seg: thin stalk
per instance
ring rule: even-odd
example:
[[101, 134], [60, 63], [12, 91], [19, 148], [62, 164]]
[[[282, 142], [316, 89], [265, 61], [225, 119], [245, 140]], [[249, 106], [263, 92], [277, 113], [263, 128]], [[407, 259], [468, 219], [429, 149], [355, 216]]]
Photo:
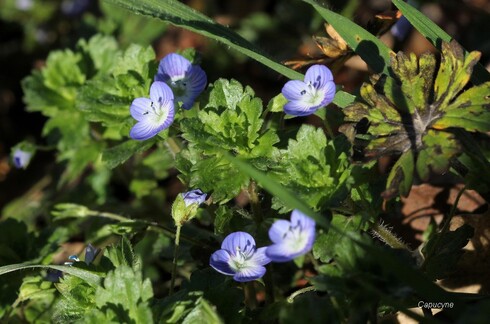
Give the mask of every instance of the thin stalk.
[[251, 310], [253, 310], [257, 308], [256, 292], [255, 288], [254, 283], [252, 280], [251, 282], [247, 282], [243, 283], [244, 299], [245, 305]]
[[273, 279], [273, 269], [272, 264], [268, 264], [270, 265], [267, 265], [267, 270], [264, 277], [265, 290], [266, 294], [266, 304], [271, 304], [275, 302], [274, 290]]
[[248, 193], [250, 201], [252, 211], [254, 219], [257, 224], [261, 223], [263, 219], [262, 210], [261, 210], [259, 198], [257, 192], [257, 186], [255, 182], [256, 181], [251, 180], [248, 189]]
[[325, 117], [324, 124], [325, 128], [330, 139], [333, 139], [334, 138], [334, 134], [327, 117]]
[[288, 297], [287, 298], [287, 302], [289, 303], [293, 303], [295, 298], [300, 295], [307, 292], [311, 291], [315, 291], [315, 287], [313, 286], [307, 286], [309, 287], [305, 287], [294, 292]]
[[176, 154], [177, 154], [181, 151], [181, 147], [173, 137], [168, 137], [165, 143], [170, 152], [175, 159]]
[[180, 234], [182, 225], [181, 227], [180, 223], [177, 227], [175, 237], [174, 255], [173, 262], [171, 277], [171, 282], [169, 291], [169, 295], [170, 297], [173, 293], [175, 284], [176, 274], [177, 263], [179, 247]]

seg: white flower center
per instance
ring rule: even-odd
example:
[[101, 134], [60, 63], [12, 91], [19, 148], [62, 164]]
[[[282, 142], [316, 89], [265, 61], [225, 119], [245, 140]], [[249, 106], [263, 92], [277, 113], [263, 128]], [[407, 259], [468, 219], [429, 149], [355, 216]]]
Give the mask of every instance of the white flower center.
[[236, 252], [233, 256], [232, 254], [230, 259], [229, 264], [232, 270], [236, 272], [238, 272], [242, 269], [254, 266], [253, 262], [250, 261], [255, 251], [255, 247], [251, 248], [248, 252], [246, 248], [244, 249], [246, 250], [241, 251], [240, 247], [236, 247]]
[[151, 113], [151, 117], [150, 120], [154, 123], [158, 125], [160, 125], [165, 122], [167, 118], [169, 113], [169, 109], [165, 109], [167, 108], [163, 105], [163, 102], [154, 102], [152, 101], [150, 106], [152, 111], [148, 111], [144, 114], [147, 115]]
[[307, 87], [300, 92], [305, 103], [306, 103], [313, 106], [320, 105], [322, 101], [325, 96], [324, 90], [315, 88], [315, 86], [309, 82], [308, 84], [307, 82]]
[[285, 243], [291, 251], [297, 251], [303, 249], [306, 245], [308, 240], [308, 236], [306, 232], [304, 231], [303, 230], [301, 223], [300, 224], [299, 220], [295, 226], [291, 225], [288, 231], [284, 234], [283, 239]]

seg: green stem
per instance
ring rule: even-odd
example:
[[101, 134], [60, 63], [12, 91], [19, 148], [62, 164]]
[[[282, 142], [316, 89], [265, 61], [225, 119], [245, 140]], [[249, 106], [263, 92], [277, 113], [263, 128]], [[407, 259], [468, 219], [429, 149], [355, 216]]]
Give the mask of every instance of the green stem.
[[264, 277], [265, 288], [266, 296], [266, 304], [270, 304], [274, 303], [275, 299], [274, 293], [273, 276], [273, 271], [272, 264], [268, 264], [270, 265], [267, 265], [267, 270]]
[[386, 227], [378, 223], [376, 223], [372, 225], [371, 230], [374, 234], [374, 235], [380, 239], [385, 243], [391, 247], [395, 249], [404, 249], [410, 251], [410, 249], [394, 234]]
[[252, 280], [251, 282], [247, 282], [243, 283], [244, 297], [244, 301], [246, 306], [251, 310], [253, 310], [257, 308], [256, 292], [255, 288], [254, 283]]
[[259, 198], [257, 192], [257, 186], [255, 182], [256, 181], [251, 180], [248, 189], [248, 193], [250, 201], [252, 211], [254, 219], [257, 224], [261, 223], [263, 219], [262, 210], [261, 210]]
[[176, 276], [177, 262], [179, 246], [179, 242], [181, 229], [180, 223], [177, 227], [175, 237], [174, 255], [173, 262], [171, 277], [171, 282], [170, 286], [169, 295], [170, 296], [173, 294], [175, 283]]
[[167, 147], [171, 153], [174, 158], [175, 158], [176, 153], [177, 154], [181, 151], [181, 147], [173, 137], [168, 137], [165, 143]]
[[325, 117], [324, 124], [325, 128], [330, 139], [333, 139], [334, 138], [334, 134], [329, 122], [327, 118], [328, 117]]
[[293, 303], [295, 298], [300, 295], [307, 292], [311, 291], [315, 291], [315, 287], [313, 286], [307, 286], [309, 287], [305, 287], [294, 292], [287, 298], [287, 302], [289, 303]]

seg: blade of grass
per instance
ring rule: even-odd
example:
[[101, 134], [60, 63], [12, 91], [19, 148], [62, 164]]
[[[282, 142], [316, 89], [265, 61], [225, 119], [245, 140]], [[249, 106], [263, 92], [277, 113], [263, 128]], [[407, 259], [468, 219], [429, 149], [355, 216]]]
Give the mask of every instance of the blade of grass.
[[84, 280], [88, 283], [92, 285], [100, 285], [101, 280], [102, 276], [93, 272], [71, 266], [57, 265], [49, 265], [17, 264], [13, 264], [0, 267], [0, 275], [1, 275], [15, 271], [24, 270], [33, 268], [37, 268], [52, 269], [61, 271], [77, 277]]
[[[416, 29], [439, 50], [441, 50], [442, 42], [450, 42], [453, 38], [422, 13], [407, 3], [401, 0], [392, 0], [393, 3]], [[490, 80], [490, 73], [479, 63], [474, 67], [474, 71], [471, 80], [475, 85], [480, 84]], [[465, 49], [465, 57], [468, 53]]]
[[356, 24], [347, 18], [324, 7], [314, 0], [302, 0], [311, 5], [339, 34], [345, 41], [367, 64], [375, 73], [383, 73], [387, 75], [391, 75], [390, 70], [390, 54], [392, 51], [375, 36], [370, 33], [360, 26]]
[[[257, 47], [245, 39], [229, 28], [217, 23], [212, 19], [180, 2], [175, 0], [104, 0], [110, 3], [120, 6], [138, 14], [160, 19], [167, 22], [210, 38], [222, 43], [235, 50], [259, 62], [290, 79], [303, 79], [304, 75], [277, 62], [265, 54]], [[339, 90], [333, 102], [340, 107], [346, 107], [355, 100], [355, 96]]]

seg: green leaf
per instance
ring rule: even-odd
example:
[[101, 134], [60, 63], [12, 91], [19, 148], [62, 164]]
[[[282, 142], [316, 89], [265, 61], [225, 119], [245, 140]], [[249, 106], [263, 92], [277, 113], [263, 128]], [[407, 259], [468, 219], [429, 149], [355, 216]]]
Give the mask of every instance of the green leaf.
[[[322, 129], [307, 125], [302, 125], [296, 136], [296, 140], [290, 139], [286, 150], [281, 150], [276, 158], [277, 162], [272, 168], [273, 173], [281, 184], [293, 192], [315, 210], [325, 210], [327, 206], [335, 205], [345, 198], [350, 180], [350, 166], [348, 160], [348, 152], [350, 147], [345, 137], [340, 136], [328, 142]], [[275, 200], [273, 207], [280, 208], [283, 213], [289, 209], [281, 201]]]
[[108, 168], [112, 169], [128, 160], [132, 156], [137, 153], [145, 151], [151, 147], [155, 142], [154, 138], [146, 141], [129, 140], [127, 141], [105, 150], [102, 155], [102, 160]]
[[311, 5], [337, 32], [345, 41], [367, 64], [375, 73], [383, 73], [390, 76], [390, 69], [389, 71], [391, 49], [385, 45], [376, 37], [364, 29], [347, 18], [324, 7], [314, 0], [302, 0]]
[[261, 131], [264, 121], [261, 117], [262, 111], [262, 101], [257, 98], [250, 87], [243, 88], [239, 81], [218, 79], [209, 90], [209, 103], [194, 116], [189, 116], [181, 121], [182, 136], [190, 143], [188, 148], [181, 151], [177, 156], [176, 165], [182, 173], [181, 179], [191, 187], [200, 189], [206, 192], [211, 192], [215, 202], [223, 203], [237, 196], [243, 187], [248, 186], [249, 178], [238, 170], [221, 156], [223, 149], [233, 152], [237, 155], [250, 161], [255, 166], [262, 170], [267, 170], [272, 162], [272, 158], [277, 150], [274, 146], [279, 140], [274, 130]]
[[128, 266], [124, 265], [120, 265], [114, 270], [108, 273], [103, 283], [103, 287], [99, 286], [96, 291], [95, 300], [96, 304], [99, 309], [122, 308], [124, 312], [117, 312], [119, 321], [141, 323], [153, 323], [153, 318], [151, 310], [149, 306], [149, 301], [153, 296], [153, 292], [150, 280], [148, 279], [143, 280], [140, 272], [135, 270]]
[[131, 192], [133, 192], [136, 196], [136, 198], [140, 199], [143, 197], [150, 195], [152, 191], [158, 187], [158, 182], [153, 179], [135, 179], [131, 180], [129, 188]]
[[99, 285], [103, 276], [94, 272], [70, 266], [58, 265], [50, 265], [16, 264], [9, 265], [0, 267], [0, 275], [15, 271], [35, 268], [52, 269], [61, 271], [80, 278], [84, 280], [88, 283], [92, 285]]
[[76, 104], [77, 108], [83, 112], [85, 117], [91, 121], [101, 122], [106, 126], [114, 126], [119, 127], [128, 120], [131, 120], [129, 108], [134, 99], [140, 97], [148, 97], [149, 89], [156, 71], [155, 54], [151, 46], [145, 47], [137, 45], [131, 45], [125, 52], [119, 51], [113, 55], [110, 67], [105, 67], [107, 71], [92, 79], [85, 83], [79, 92]]
[[190, 313], [186, 316], [182, 322], [184, 324], [192, 324], [197, 323], [208, 324], [216, 324], [225, 323], [221, 319], [212, 305], [203, 298], [199, 298], [196, 304]]
[[426, 259], [424, 260], [423, 268], [430, 277], [435, 280], [444, 278], [448, 274], [454, 270], [460, 257], [464, 253], [463, 249], [474, 234], [474, 229], [470, 226], [465, 224], [454, 231], [449, 231], [445, 233], [438, 233], [432, 236], [424, 245], [422, 249], [422, 253]]
[[[450, 42], [453, 38], [433, 22], [425, 15], [413, 7], [409, 4], [402, 0], [392, 0], [393, 4], [398, 8], [411, 24], [437, 48], [441, 50], [443, 42]], [[472, 75], [471, 80], [473, 83], [478, 84], [485, 82], [490, 81], [490, 74], [482, 65], [478, 63], [475, 68], [474, 74]], [[464, 51], [464, 55], [467, 56], [468, 52]]]
[[391, 171], [388, 180], [384, 197], [388, 199], [400, 194], [407, 195], [411, 187], [413, 177], [412, 173], [416, 169], [420, 177], [425, 181], [430, 176], [430, 172], [441, 174], [448, 170], [450, 161], [461, 152], [462, 148], [458, 141], [457, 131], [458, 126], [470, 131], [486, 132], [490, 130], [488, 120], [490, 116], [490, 100], [487, 95], [490, 84], [486, 83], [461, 92], [468, 82], [474, 66], [479, 58], [479, 53], [473, 52], [464, 57], [462, 48], [455, 42], [442, 44], [442, 57], [439, 69], [436, 73], [436, 60], [432, 54], [423, 54], [419, 59], [413, 54], [407, 56], [401, 52], [392, 58], [392, 69], [398, 80], [382, 78], [373, 85], [365, 83], [361, 88], [361, 95], [366, 103], [358, 102], [344, 109], [347, 121], [359, 122], [365, 118], [370, 122], [368, 132], [372, 136], [364, 144], [365, 155], [370, 158], [388, 154], [401, 154], [400, 158]]
[[449, 164], [452, 158], [456, 156], [461, 150], [460, 144], [458, 143], [453, 134], [444, 132], [437, 132], [433, 130], [430, 130], [423, 136], [422, 141], [424, 145], [424, 149], [419, 154], [416, 164], [417, 171], [422, 180], [428, 180], [429, 176], [429, 170], [433, 171], [434, 173], [441, 174], [449, 168]]
[[321, 233], [316, 239], [313, 248], [313, 254], [315, 258], [325, 263], [331, 262], [329, 261], [337, 255], [337, 250], [343, 248], [343, 240], [350, 240], [350, 238], [344, 234], [350, 232], [358, 232], [362, 227], [362, 218], [358, 216], [347, 217], [342, 215], [334, 215], [330, 224], [341, 230], [341, 232], [331, 231], [325, 233]]

